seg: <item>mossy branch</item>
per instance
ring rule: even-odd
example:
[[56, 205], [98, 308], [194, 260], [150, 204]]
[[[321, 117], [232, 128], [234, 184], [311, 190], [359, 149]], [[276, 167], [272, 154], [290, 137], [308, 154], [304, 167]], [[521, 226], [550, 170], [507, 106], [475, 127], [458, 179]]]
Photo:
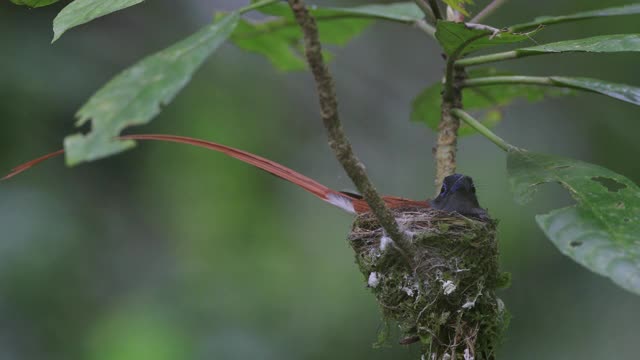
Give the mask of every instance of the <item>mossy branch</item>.
[[398, 225], [393, 215], [377, 192], [367, 175], [363, 164], [356, 156], [341, 124], [338, 111], [338, 104], [334, 81], [324, 61], [316, 22], [307, 9], [305, 3], [301, 0], [288, 0], [296, 20], [303, 32], [305, 45], [305, 54], [316, 83], [321, 111], [321, 116], [329, 138], [329, 144], [339, 162], [369, 205], [380, 224], [394, 242], [397, 248], [413, 269], [413, 262], [408, 253], [409, 245]]

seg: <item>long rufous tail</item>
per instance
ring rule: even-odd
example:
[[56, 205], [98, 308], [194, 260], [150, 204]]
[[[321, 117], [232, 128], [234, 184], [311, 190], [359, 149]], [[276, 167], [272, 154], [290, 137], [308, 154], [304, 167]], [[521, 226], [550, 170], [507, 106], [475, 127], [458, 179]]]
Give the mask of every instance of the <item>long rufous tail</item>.
[[[299, 186], [319, 198], [350, 213], [362, 213], [367, 212], [371, 209], [364, 200], [354, 195], [333, 190], [301, 174], [275, 162], [251, 153], [216, 143], [187, 137], [170, 135], [154, 134], [141, 134], [137, 135], [125, 135], [117, 138], [123, 140], [152, 140], [182, 143], [220, 152], [263, 170]], [[6, 180], [44, 161], [62, 154], [65, 150], [59, 150], [30, 161], [15, 168], [7, 175], [0, 180]], [[429, 203], [425, 201], [415, 201], [402, 198], [388, 196], [383, 198], [389, 207], [393, 208], [404, 207], [429, 207]]]

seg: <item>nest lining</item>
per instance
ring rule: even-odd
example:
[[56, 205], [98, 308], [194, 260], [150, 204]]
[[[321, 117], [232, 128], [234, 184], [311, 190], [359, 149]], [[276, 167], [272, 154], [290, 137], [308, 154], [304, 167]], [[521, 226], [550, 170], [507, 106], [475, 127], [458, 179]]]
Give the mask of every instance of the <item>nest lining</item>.
[[406, 260], [395, 250], [393, 242], [386, 236], [373, 215], [369, 213], [357, 216], [348, 240], [356, 255], [356, 261], [370, 288], [376, 297], [385, 319], [397, 322], [403, 336], [401, 343], [419, 342], [422, 347], [423, 359], [447, 359], [493, 359], [495, 348], [509, 319], [502, 302], [495, 294], [496, 289], [508, 285], [508, 276], [499, 272], [496, 233], [497, 222], [493, 220], [481, 221], [432, 209], [410, 209], [396, 210], [395, 215], [402, 230], [411, 239], [409, 253], [415, 268], [410, 270]]

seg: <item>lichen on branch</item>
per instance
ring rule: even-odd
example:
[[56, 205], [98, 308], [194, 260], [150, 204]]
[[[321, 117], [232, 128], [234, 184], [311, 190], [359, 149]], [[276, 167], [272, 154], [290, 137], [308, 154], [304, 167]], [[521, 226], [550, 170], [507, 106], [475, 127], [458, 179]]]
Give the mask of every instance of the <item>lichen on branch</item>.
[[328, 134], [330, 147], [334, 152], [336, 157], [356, 187], [361, 193], [381, 225], [394, 242], [396, 247], [413, 270], [413, 266], [410, 256], [406, 253], [409, 246], [394, 217], [381, 198], [366, 173], [364, 165], [356, 156], [341, 124], [338, 111], [338, 104], [334, 81], [324, 61], [317, 25], [314, 18], [310, 14], [302, 0], [287, 0], [296, 20], [302, 30], [305, 44], [305, 55], [316, 83], [322, 120]]

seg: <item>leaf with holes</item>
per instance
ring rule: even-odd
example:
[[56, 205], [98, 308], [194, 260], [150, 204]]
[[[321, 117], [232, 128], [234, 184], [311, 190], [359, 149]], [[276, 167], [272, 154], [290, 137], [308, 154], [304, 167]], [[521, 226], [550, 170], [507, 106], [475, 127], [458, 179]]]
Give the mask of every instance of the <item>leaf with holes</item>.
[[528, 202], [541, 183], [557, 182], [568, 190], [577, 203], [572, 206], [551, 211], [547, 214], [535, 216], [538, 224], [549, 238], [563, 253], [594, 272], [608, 277], [620, 286], [640, 295], [640, 187], [625, 177], [602, 167], [576, 160], [523, 151], [511, 151], [508, 155], [507, 164], [509, 181], [517, 199], [520, 203]]
[[168, 48], [154, 54], [125, 70], [110, 81], [91, 97], [88, 101], [78, 112], [77, 126], [82, 126], [91, 119], [92, 129], [87, 135], [75, 134], [65, 138], [65, 147], [68, 165], [72, 165], [105, 157], [125, 150], [134, 145], [132, 141], [119, 141], [113, 140], [125, 127], [147, 123], [160, 112], [161, 105], [168, 104], [190, 80], [193, 74], [209, 55], [223, 43], [234, 29], [239, 19], [238, 14], [232, 13]]
[[[264, 21], [256, 22], [243, 19], [231, 37], [232, 42], [240, 48], [247, 51], [259, 53], [264, 56], [277, 68], [284, 71], [292, 71], [306, 69], [303, 53], [302, 34], [294, 18], [288, 5], [281, 3], [276, 3], [258, 9], [261, 13], [278, 17]], [[420, 9], [413, 3], [397, 3], [386, 5], [369, 5], [347, 8], [329, 8], [311, 7], [310, 11], [316, 19], [319, 29], [321, 43], [343, 46], [369, 26], [377, 19], [382, 19], [406, 23], [411, 23], [424, 17]], [[325, 56], [330, 57], [329, 53], [325, 51]]]
[[516, 33], [504, 30], [496, 29], [484, 25], [474, 24], [469, 24], [446, 21], [438, 21], [436, 28], [436, 37], [448, 56], [456, 54], [460, 56], [482, 49], [500, 45], [513, 43], [529, 40], [538, 30], [527, 33]]
[[17, 5], [26, 6], [33, 8], [43, 7], [46, 6], [50, 5], [59, 1], [60, 0], [9, 0], [13, 3]]
[[640, 14], [640, 4], [636, 3], [637, 4], [630, 4], [622, 6], [581, 12], [569, 15], [559, 16], [544, 16], [536, 18], [531, 22], [510, 26], [511, 31], [519, 31], [537, 27], [543, 25], [548, 25], [560, 23], [591, 19], [601, 17], [618, 16], [627, 15]]
[[[478, 119], [485, 126], [489, 128], [496, 126], [502, 119], [502, 109], [518, 99], [524, 99], [530, 102], [536, 102], [547, 98], [573, 94], [572, 90], [528, 85], [517, 85], [507, 84], [463, 89], [463, 106]], [[423, 122], [432, 130], [437, 131], [441, 112], [441, 94], [443, 86], [440, 82], [426, 88], [413, 100], [411, 117], [412, 121]], [[511, 75], [492, 68], [486, 68], [468, 72], [470, 78], [503, 75]], [[459, 136], [475, 135], [476, 131], [465, 123], [462, 123], [459, 129]]]
[[55, 42], [65, 32], [71, 28], [91, 21], [95, 19], [140, 3], [145, 0], [111, 0], [107, 1], [101, 0], [75, 0], [61, 10], [54, 20], [53, 25], [54, 36], [52, 42]]

